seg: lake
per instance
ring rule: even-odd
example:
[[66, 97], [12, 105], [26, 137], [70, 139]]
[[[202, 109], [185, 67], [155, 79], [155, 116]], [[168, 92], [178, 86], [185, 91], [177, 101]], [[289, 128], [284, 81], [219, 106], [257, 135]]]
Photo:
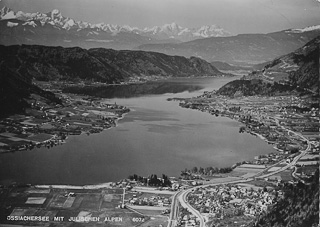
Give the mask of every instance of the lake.
[[172, 83], [199, 86], [200, 90], [170, 91], [175, 93], [168, 93], [128, 98], [117, 98], [105, 99], [106, 103], [116, 103], [130, 108], [131, 112], [118, 122], [118, 126], [98, 134], [70, 136], [66, 144], [48, 149], [43, 148], [0, 155], [0, 180], [2, 184], [12, 182], [38, 184], [70, 184], [77, 185], [94, 184], [119, 180], [134, 174], [145, 176], [153, 174], [175, 176], [179, 176], [182, 170], [186, 168], [190, 169], [195, 166], [200, 167], [226, 167], [240, 161], [252, 159], [257, 155], [273, 152], [273, 148], [262, 140], [249, 134], [239, 133], [240, 123], [224, 117], [217, 117], [195, 110], [180, 108], [177, 101], [167, 101], [167, 98], [178, 97], [190, 97], [202, 94], [204, 90], [210, 90], [217, 89], [232, 79], [228, 78], [173, 79]]

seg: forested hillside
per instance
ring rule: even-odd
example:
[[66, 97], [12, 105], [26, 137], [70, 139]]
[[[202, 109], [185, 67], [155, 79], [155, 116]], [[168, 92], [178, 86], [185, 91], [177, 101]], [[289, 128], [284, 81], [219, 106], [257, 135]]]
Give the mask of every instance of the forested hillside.
[[5, 65], [13, 71], [23, 71], [26, 77], [38, 80], [50, 81], [54, 80], [67, 81], [81, 81], [85, 80], [93, 82], [94, 81], [108, 83], [117, 83], [128, 80], [134, 77], [176, 77], [199, 76], [213, 76], [224, 75], [209, 63], [199, 58], [192, 57], [188, 58], [177, 56], [170, 56], [163, 54], [151, 52], [137, 51], [118, 51], [110, 49], [99, 48], [87, 50], [77, 47], [69, 48], [27, 45], [17, 46], [0, 46], [0, 62]]
[[252, 226], [259, 227], [309, 227], [318, 226], [319, 222], [319, 170], [317, 170], [310, 183], [304, 184], [300, 182], [296, 185], [286, 184], [282, 190], [284, 191], [284, 197], [264, 214], [258, 218], [257, 222]]
[[1, 109], [0, 113], [0, 117], [4, 117], [13, 114], [20, 113], [24, 113], [26, 108], [30, 107], [30, 100], [31, 100], [30, 96], [33, 94], [40, 98], [40, 97], [46, 101], [51, 103], [60, 104], [61, 100], [57, 98], [54, 94], [48, 91], [45, 91], [38, 87], [32, 84], [30, 78], [24, 76], [23, 72], [16, 72], [11, 70], [5, 66], [0, 64], [0, 105]]

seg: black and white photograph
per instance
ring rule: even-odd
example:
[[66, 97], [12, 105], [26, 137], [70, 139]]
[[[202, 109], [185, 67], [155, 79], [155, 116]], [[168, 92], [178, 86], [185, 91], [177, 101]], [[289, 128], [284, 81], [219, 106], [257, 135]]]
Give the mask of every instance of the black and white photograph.
[[211, 227], [319, 227], [319, 173], [320, 111], [319, 107], [320, 61], [320, 0], [0, 0], [0, 227]]

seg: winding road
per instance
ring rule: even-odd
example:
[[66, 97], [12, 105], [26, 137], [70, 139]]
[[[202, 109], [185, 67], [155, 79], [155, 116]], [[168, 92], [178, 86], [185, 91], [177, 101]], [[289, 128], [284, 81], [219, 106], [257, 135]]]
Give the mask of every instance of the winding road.
[[205, 218], [201, 215], [199, 211], [194, 208], [188, 203], [187, 198], [188, 194], [198, 188], [202, 188], [212, 186], [228, 183], [241, 183], [248, 182], [254, 180], [254, 177], [265, 178], [279, 173], [295, 165], [298, 160], [308, 152], [311, 150], [311, 144], [309, 140], [301, 135], [280, 125], [278, 120], [274, 119], [277, 124], [282, 128], [288, 132], [289, 135], [291, 133], [299, 137], [304, 141], [307, 142], [307, 148], [304, 150], [289, 163], [285, 166], [273, 172], [261, 175], [260, 176], [261, 172], [257, 173], [255, 176], [241, 180], [237, 179], [231, 179], [230, 181], [226, 181], [225, 178], [222, 178], [223, 182], [217, 182], [210, 184], [197, 186], [181, 191], [177, 192], [174, 196], [172, 202], [171, 211], [167, 227], [173, 227], [177, 225], [178, 207], [179, 202], [183, 208], [187, 208], [189, 212], [196, 216], [199, 221], [199, 227], [205, 227], [205, 222], [206, 222]]

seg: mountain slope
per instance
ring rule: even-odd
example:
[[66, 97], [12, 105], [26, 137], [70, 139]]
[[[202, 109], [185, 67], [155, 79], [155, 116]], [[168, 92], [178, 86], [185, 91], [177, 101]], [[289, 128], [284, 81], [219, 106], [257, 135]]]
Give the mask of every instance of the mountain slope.
[[275, 81], [300, 87], [304, 89], [308, 89], [316, 92], [319, 87], [319, 82], [320, 80], [319, 75], [320, 37], [319, 35], [318, 37], [312, 40], [302, 47], [291, 53], [280, 57], [272, 61], [265, 65], [262, 69], [255, 72], [246, 77], [248, 79], [252, 77], [256, 78], [259, 77], [271, 81]]
[[291, 92], [311, 92], [319, 96], [319, 60], [320, 52], [319, 48], [320, 42], [320, 36], [307, 43], [305, 46], [304, 46], [291, 53], [276, 59], [265, 66], [262, 70], [253, 72], [241, 80], [237, 80], [230, 82], [221, 88], [216, 92], [219, 94], [231, 96], [240, 95], [248, 96], [253, 95], [272, 95]]
[[318, 226], [319, 220], [319, 172], [318, 170], [312, 178], [312, 182], [308, 185], [306, 185], [299, 183], [296, 185], [292, 185], [288, 184], [281, 190], [285, 191], [285, 196], [270, 209], [265, 213], [260, 216], [255, 223], [249, 226], [262, 227], [272, 226], [279, 227], [314, 227]]
[[43, 90], [36, 86], [32, 84], [30, 79], [24, 76], [23, 73], [19, 73], [18, 71], [14, 71], [10, 69], [2, 63], [0, 65], [0, 103], [1, 109], [0, 114], [0, 118], [8, 116], [12, 114], [20, 113], [24, 113], [26, 108], [30, 107], [28, 100], [30, 100], [30, 95], [34, 94], [43, 98], [48, 102], [56, 103], [57, 104], [62, 103], [53, 93]]
[[273, 60], [275, 58], [293, 51], [302, 46], [309, 41], [320, 35], [320, 28], [316, 27], [312, 29], [298, 30], [289, 30], [265, 34], [245, 34], [228, 37], [215, 37], [195, 40], [193, 41], [176, 44], [147, 44], [139, 46], [138, 50], [155, 51], [171, 55], [192, 56], [200, 57], [210, 62], [219, 61], [226, 62], [230, 64], [239, 65], [255, 64]]
[[127, 81], [135, 77], [171, 77], [194, 76], [216, 76], [224, 75], [209, 63], [198, 58], [193, 57], [189, 59], [178, 56], [169, 56], [160, 53], [137, 51], [118, 51], [109, 49], [99, 48], [86, 50], [78, 47], [70, 48], [39, 46], [31, 46], [23, 45], [21, 46], [0, 46], [0, 61], [9, 68], [14, 71], [23, 71], [25, 76], [39, 80], [58, 80], [77, 81], [81, 80], [96, 81], [107, 83], [118, 83], [123, 81]]
[[296, 88], [289, 85], [285, 85], [277, 83], [273, 83], [267, 82], [261, 79], [253, 79], [249, 80], [235, 80], [226, 84], [217, 91], [217, 94], [222, 95], [231, 96], [229, 97], [244, 96], [249, 96], [262, 95], [267, 96], [280, 95], [284, 95], [294, 93], [302, 92], [302, 90]]
[[319, 93], [320, 75], [319, 77], [320, 67], [320, 36], [314, 40], [309, 43], [303, 48], [299, 50], [299, 52], [294, 53], [292, 57], [293, 59], [299, 66], [298, 70], [290, 72], [289, 81], [291, 84], [299, 86], [303, 88], [312, 90]]

